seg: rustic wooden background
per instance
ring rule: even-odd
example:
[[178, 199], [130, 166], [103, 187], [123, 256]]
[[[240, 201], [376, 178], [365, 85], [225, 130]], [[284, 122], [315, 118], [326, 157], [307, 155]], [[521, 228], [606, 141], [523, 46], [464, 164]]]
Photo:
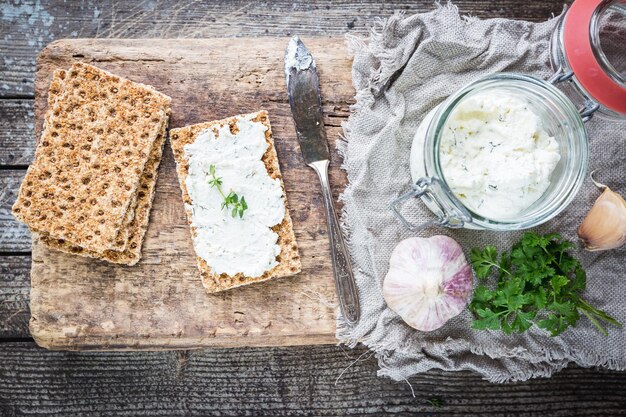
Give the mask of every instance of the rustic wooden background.
[[[42, 47], [55, 39], [77, 37], [154, 38], [243, 36], [340, 35], [346, 32], [365, 34], [376, 16], [387, 16], [397, 9], [409, 13], [429, 10], [434, 5], [432, 0], [294, 1], [177, 1], [25, 1], [1, 0], [0, 5], [0, 416], [47, 415], [71, 416], [102, 415], [180, 416], [187, 415], [378, 415], [388, 412], [412, 415], [626, 416], [626, 373], [570, 367], [551, 378], [506, 385], [490, 385], [469, 372], [447, 373], [434, 371], [410, 379], [416, 397], [412, 397], [410, 385], [376, 378], [377, 362], [363, 349], [350, 350], [336, 346], [316, 347], [238, 349], [148, 353], [75, 353], [49, 352], [36, 347], [28, 333], [30, 237], [26, 229], [11, 218], [10, 209], [25, 169], [33, 157], [33, 84], [36, 55]], [[540, 21], [562, 10], [562, 1], [460, 0], [456, 2], [462, 12], [482, 17], [498, 16]]]

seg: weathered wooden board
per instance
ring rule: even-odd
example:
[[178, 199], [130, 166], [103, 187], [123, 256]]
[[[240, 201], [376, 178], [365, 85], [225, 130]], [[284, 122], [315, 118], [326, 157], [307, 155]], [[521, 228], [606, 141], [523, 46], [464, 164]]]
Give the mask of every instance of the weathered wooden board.
[[31, 138], [28, 140], [23, 140], [24, 133], [33, 132], [33, 105], [31, 101], [21, 100], [0, 100], [0, 165], [17, 166], [24, 166], [30, 163], [34, 154], [33, 142]]
[[[0, 413], [3, 417], [40, 416], [82, 417], [87, 416], [186, 416], [380, 416], [387, 415], [413, 417], [444, 416], [537, 417], [626, 416], [626, 378], [623, 372], [568, 368], [548, 379], [537, 379], [526, 383], [491, 384], [469, 371], [455, 372], [431, 371], [409, 379], [416, 397], [407, 383], [376, 377], [377, 363], [363, 347], [346, 353], [336, 346], [321, 346], [278, 348], [219, 349], [186, 352], [48, 352], [25, 343], [2, 343], [0, 350]], [[344, 370], [361, 355], [360, 359], [337, 379]]]
[[27, 227], [23, 224], [18, 222], [11, 214], [11, 208], [15, 200], [22, 180], [26, 171], [20, 170], [6, 169], [8, 170], [0, 170], [0, 252], [22, 252], [30, 250], [30, 234]]
[[[73, 60], [86, 61], [136, 81], [150, 84], [173, 98], [170, 127], [177, 127], [265, 108], [269, 113], [304, 270], [296, 276], [241, 288], [214, 295], [206, 294], [199, 279], [169, 143], [159, 172], [156, 196], [140, 263], [133, 267], [122, 267], [49, 250], [33, 241], [30, 333], [40, 345], [53, 349], [138, 349], [193, 348], [204, 346], [253, 346], [331, 343], [335, 341], [335, 295], [322, 202], [315, 173], [305, 166], [300, 154], [286, 97], [282, 58], [288, 38], [260, 39], [173, 40], [71, 40], [54, 42], [40, 54], [35, 85], [36, 97], [35, 104], [36, 130], [40, 130], [50, 75], [55, 68], [68, 68]], [[330, 121], [335, 117], [345, 117], [354, 93], [350, 81], [350, 62], [343, 39], [317, 38], [305, 40], [318, 62], [330, 138], [337, 140], [340, 128]], [[331, 178], [336, 195], [346, 182], [335, 154]]]
[[[250, 1], [246, 0], [179, 1], [163, 0], [138, 1], [118, 0], [103, 1], [99, 0], [66, 1], [62, 0], [23, 0], [18, 2], [3, 2], [0, 11], [0, 50], [3, 56], [0, 60], [0, 97], [31, 97], [33, 93], [33, 79], [36, 53], [52, 40], [63, 38], [186, 38], [288, 36], [292, 34], [327, 36], [341, 36], [347, 32], [366, 34], [376, 16], [389, 16], [395, 11], [403, 11], [407, 14], [432, 10], [434, 0], [388, 0], [384, 1], [324, 0], [313, 1], [297, 0]], [[458, 6], [461, 13], [484, 17], [512, 17], [528, 20], [545, 20], [553, 13], [560, 13], [563, 1], [557, 0], [532, 1], [506, 0], [457, 0], [453, 3]]]
[[29, 305], [28, 303], [29, 299], [30, 273], [31, 261], [30, 256], [12, 256], [0, 256], [0, 340], [3, 338], [20, 338], [29, 335], [26, 331], [30, 316]]

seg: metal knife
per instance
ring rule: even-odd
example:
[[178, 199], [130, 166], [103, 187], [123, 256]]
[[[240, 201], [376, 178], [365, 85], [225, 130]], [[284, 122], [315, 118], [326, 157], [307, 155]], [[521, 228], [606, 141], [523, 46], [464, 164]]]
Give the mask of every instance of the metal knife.
[[326, 214], [330, 242], [331, 256], [338, 297], [342, 313], [346, 321], [354, 325], [360, 318], [360, 308], [358, 295], [347, 249], [345, 245], [334, 206], [328, 178], [328, 169], [330, 156], [323, 121], [319, 80], [314, 59], [297, 35], [290, 40], [285, 56], [285, 71], [289, 102], [294, 120], [298, 141], [306, 164], [316, 171], [320, 179]]

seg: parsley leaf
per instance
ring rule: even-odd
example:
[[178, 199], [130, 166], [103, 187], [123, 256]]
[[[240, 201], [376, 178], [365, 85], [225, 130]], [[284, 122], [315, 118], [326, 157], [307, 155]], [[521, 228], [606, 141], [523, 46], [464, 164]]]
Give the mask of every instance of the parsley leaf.
[[475, 289], [474, 296], [474, 301], [482, 303], [490, 301], [493, 297], [494, 295], [495, 294], [486, 287], [482, 285], [480, 285]]
[[489, 309], [478, 309], [476, 312], [479, 317], [482, 318], [473, 321], [472, 326], [475, 329], [481, 329], [479, 330], [489, 329], [496, 330], [500, 328], [500, 323], [499, 314], [495, 313]]
[[620, 323], [614, 318], [590, 305], [580, 294], [586, 287], [586, 274], [580, 262], [567, 251], [576, 247], [570, 242], [565, 240], [558, 234], [539, 235], [529, 231], [509, 251], [498, 255], [497, 249], [493, 246], [471, 249], [470, 262], [477, 276], [484, 283], [477, 286], [469, 308], [475, 317], [471, 328], [480, 329], [502, 330], [505, 334], [525, 332], [534, 324], [555, 336], [576, 324], [583, 314], [604, 334], [608, 334], [600, 321], [621, 327]]
[[495, 246], [487, 246], [482, 250], [476, 249], [472, 249], [470, 255], [470, 260], [478, 278], [483, 279], [487, 278], [491, 273], [493, 267], [499, 267], [497, 250]]

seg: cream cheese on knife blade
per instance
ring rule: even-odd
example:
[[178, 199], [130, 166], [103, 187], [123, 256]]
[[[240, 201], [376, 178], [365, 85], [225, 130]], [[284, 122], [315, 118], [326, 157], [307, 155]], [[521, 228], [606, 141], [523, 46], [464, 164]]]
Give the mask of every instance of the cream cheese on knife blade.
[[[184, 150], [190, 168], [185, 184], [193, 204], [185, 206], [192, 211], [192, 224], [196, 229], [193, 243], [197, 254], [218, 274], [225, 273], [229, 275], [240, 273], [252, 277], [258, 277], [278, 264], [276, 258], [282, 250], [277, 243], [278, 235], [270, 228], [282, 222], [285, 215], [285, 205], [280, 181], [270, 177], [261, 159], [269, 146], [265, 138], [266, 127], [261, 123], [241, 119], [237, 124], [239, 131], [233, 135], [228, 125], [219, 129], [217, 139], [213, 130], [208, 129], [199, 134], [194, 143], [185, 145]], [[227, 208], [222, 208], [223, 196], [209, 182], [211, 165], [215, 166], [216, 175], [222, 178], [222, 189], [227, 195], [231, 190], [246, 199], [248, 206], [243, 217], [233, 217]]]

